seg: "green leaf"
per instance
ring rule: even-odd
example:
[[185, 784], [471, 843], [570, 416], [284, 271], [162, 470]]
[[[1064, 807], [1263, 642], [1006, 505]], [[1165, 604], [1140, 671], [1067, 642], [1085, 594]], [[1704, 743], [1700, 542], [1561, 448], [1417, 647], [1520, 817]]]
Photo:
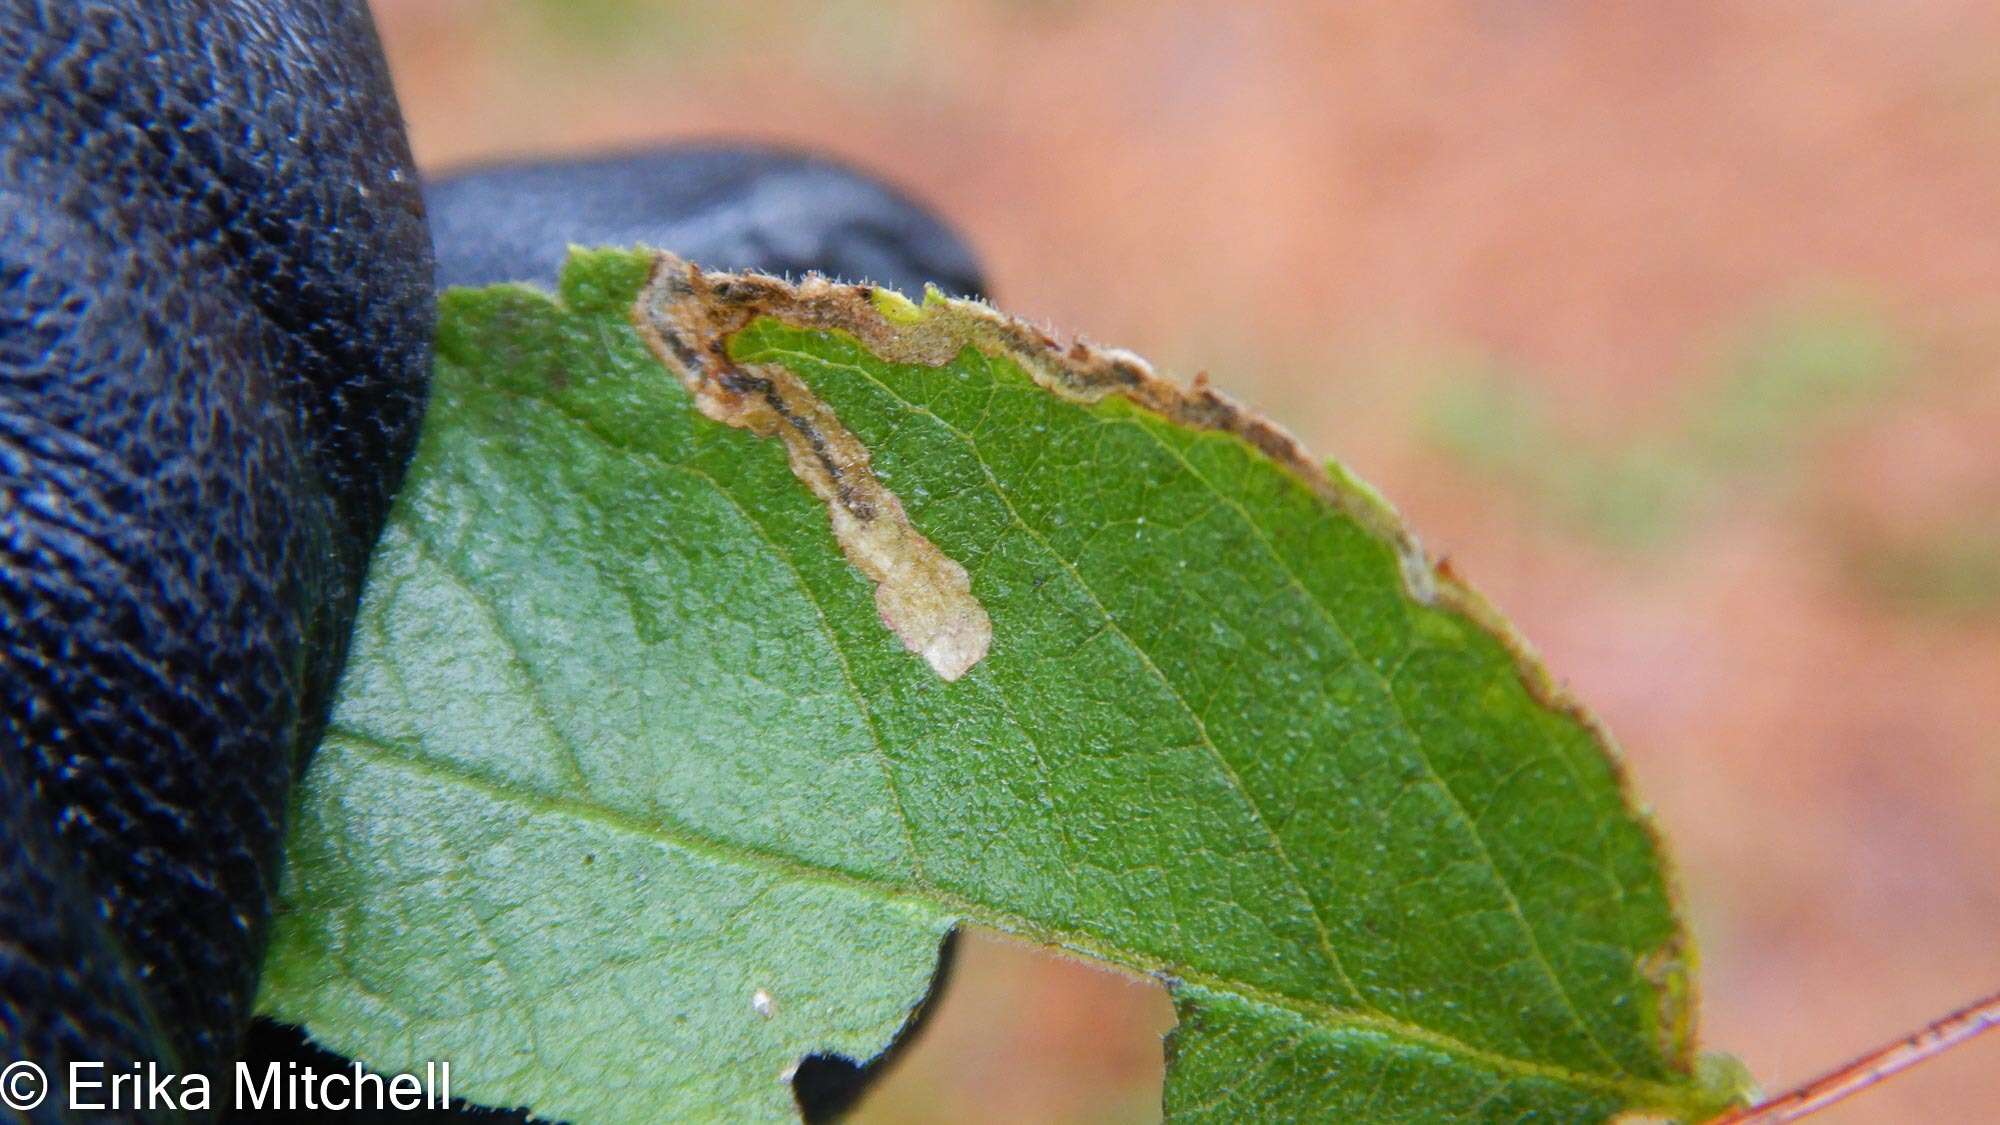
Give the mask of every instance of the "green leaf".
[[1693, 1078], [1689, 952], [1648, 823], [1629, 804], [1603, 738], [1474, 595], [1429, 566], [1375, 494], [1219, 396], [1166, 384], [1125, 353], [1065, 348], [978, 305], [809, 282], [700, 275], [670, 257], [592, 251], [572, 257], [558, 300], [519, 286], [446, 296], [424, 440], [372, 571], [338, 708], [299, 797], [262, 1009], [382, 1069], [450, 1059], [455, 1094], [579, 1122], [788, 1116], [790, 1068], [808, 1052], [877, 1055], [926, 996], [941, 938], [962, 922], [992, 926], [1166, 980], [1178, 1006], [1165, 1099], [1176, 1119], [1598, 1120], [1630, 1108], [1699, 1117], [1731, 1096]]

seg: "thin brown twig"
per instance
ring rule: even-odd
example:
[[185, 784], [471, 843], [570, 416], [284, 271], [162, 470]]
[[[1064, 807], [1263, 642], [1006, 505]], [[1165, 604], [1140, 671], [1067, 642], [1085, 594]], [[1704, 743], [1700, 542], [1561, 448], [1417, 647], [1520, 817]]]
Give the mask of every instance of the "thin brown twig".
[[1883, 1079], [1933, 1057], [2000, 1024], [2000, 993], [1996, 993], [1935, 1021], [1915, 1033], [1854, 1060], [1787, 1093], [1712, 1121], [1709, 1125], [1777, 1125], [1798, 1120], [1868, 1088]]

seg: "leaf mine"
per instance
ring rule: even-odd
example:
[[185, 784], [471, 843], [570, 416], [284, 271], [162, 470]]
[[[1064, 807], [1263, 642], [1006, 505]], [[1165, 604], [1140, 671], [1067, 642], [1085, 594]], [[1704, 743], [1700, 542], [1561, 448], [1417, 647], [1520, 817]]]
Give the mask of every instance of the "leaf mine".
[[727, 337], [756, 314], [756, 304], [717, 301], [735, 279], [711, 277], [670, 255], [663, 255], [634, 315], [636, 327], [664, 364], [678, 373], [704, 415], [718, 422], [784, 441], [793, 474], [826, 504], [835, 538], [849, 562], [875, 585], [876, 608], [884, 625], [946, 681], [956, 681], [985, 656], [992, 638], [991, 618], [971, 591], [968, 572], [913, 527], [901, 502], [873, 473], [868, 450], [797, 376], [777, 365], [735, 362], [726, 352]]

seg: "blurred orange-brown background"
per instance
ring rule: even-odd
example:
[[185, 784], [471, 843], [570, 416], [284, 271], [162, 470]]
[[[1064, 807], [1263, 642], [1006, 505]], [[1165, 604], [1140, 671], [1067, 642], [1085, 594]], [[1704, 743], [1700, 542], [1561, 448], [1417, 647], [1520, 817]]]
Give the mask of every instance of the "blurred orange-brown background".
[[[1605, 3], [1576, 0], [1215, 0], [374, 0], [420, 163], [433, 170], [472, 160], [701, 137], [775, 141], [830, 152], [906, 186], [969, 235], [1006, 309], [1137, 350], [1184, 376], [1201, 370], [1376, 483], [1441, 555], [1488, 592], [1612, 729], [1672, 844], [1702, 952], [1704, 1043], [1738, 1054], [1775, 1091], [2000, 985], [2000, 201], [2000, 7], [1987, 0]], [[864, 1107], [865, 1120], [1134, 1121], [1156, 1118], [1164, 1005], [1155, 988], [981, 938], [926, 1036]], [[1827, 1123], [2000, 1120], [2000, 1035], [1826, 1113]]]

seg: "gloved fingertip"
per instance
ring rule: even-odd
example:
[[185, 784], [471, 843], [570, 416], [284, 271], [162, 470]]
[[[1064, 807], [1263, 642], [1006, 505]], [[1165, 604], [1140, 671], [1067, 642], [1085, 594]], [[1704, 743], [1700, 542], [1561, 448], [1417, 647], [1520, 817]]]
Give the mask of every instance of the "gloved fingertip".
[[958, 295], [983, 295], [986, 284], [971, 249], [942, 219], [884, 182], [824, 158], [774, 148], [688, 145], [583, 158], [499, 164], [442, 175], [425, 185], [441, 288], [520, 280], [553, 287], [568, 245], [655, 246], [715, 269], [798, 275], [815, 271], [844, 281], [872, 283], [917, 296], [928, 283]]

